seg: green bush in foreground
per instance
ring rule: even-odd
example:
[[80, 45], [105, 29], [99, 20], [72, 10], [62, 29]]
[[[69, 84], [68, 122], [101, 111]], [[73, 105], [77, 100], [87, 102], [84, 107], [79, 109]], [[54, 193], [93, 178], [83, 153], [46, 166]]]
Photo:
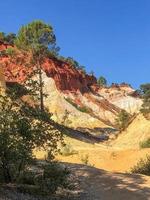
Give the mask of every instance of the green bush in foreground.
[[140, 160], [131, 170], [132, 173], [135, 173], [142, 174], [150, 176], [150, 156], [148, 156], [144, 159], [140, 159]]
[[[69, 173], [67, 170], [61, 167], [57, 164], [52, 162], [55, 155], [59, 150], [58, 143], [62, 141], [62, 136], [60, 132], [52, 126], [48, 113], [41, 112], [34, 108], [29, 107], [21, 101], [13, 101], [7, 96], [0, 96], [0, 162], [0, 184], [4, 185], [10, 183], [15, 184], [17, 188], [21, 189], [21, 192], [26, 192], [36, 194], [45, 195], [55, 193], [58, 188], [63, 188], [68, 186], [67, 177]], [[48, 156], [47, 161], [37, 166], [36, 158], [34, 158], [33, 151], [36, 148], [43, 148], [48, 151]]]
[[55, 193], [59, 187], [60, 188], [71, 189], [72, 186], [71, 185], [68, 177], [70, 173], [68, 169], [63, 167], [59, 164], [56, 162], [47, 162], [49, 163], [44, 163], [40, 166], [38, 166], [38, 170], [32, 171], [26, 171], [22, 176], [19, 181], [20, 185], [19, 190], [22, 192], [30, 194], [35, 196], [38, 195], [49, 195]]
[[141, 141], [139, 145], [140, 147], [141, 148], [150, 148], [150, 138], [148, 138], [148, 139], [142, 142]]

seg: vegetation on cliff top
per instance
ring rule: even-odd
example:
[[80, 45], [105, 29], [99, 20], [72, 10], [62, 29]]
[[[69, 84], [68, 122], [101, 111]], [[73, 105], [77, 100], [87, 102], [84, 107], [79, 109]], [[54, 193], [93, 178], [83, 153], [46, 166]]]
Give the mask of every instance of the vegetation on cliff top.
[[146, 84], [141, 85], [140, 89], [141, 87], [141, 92], [143, 99], [143, 104], [141, 110], [141, 111], [144, 115], [145, 116], [148, 118], [149, 118], [150, 110], [150, 83]]

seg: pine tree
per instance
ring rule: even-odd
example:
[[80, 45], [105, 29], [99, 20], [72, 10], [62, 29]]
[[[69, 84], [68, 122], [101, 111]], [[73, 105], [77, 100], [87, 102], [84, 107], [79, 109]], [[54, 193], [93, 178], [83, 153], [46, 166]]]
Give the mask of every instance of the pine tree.
[[31, 65], [33, 65], [36, 67], [34, 68], [33, 69], [34, 73], [38, 75], [38, 88], [39, 93], [40, 105], [41, 110], [44, 110], [44, 97], [43, 86], [42, 69], [42, 65], [44, 61], [45, 58], [50, 51], [54, 51], [55, 50], [56, 42], [56, 38], [54, 34], [52, 26], [48, 25], [41, 21], [34, 21], [24, 26], [22, 26], [18, 33], [17, 37], [15, 41], [15, 45], [20, 49], [24, 51], [30, 51], [31, 55]]

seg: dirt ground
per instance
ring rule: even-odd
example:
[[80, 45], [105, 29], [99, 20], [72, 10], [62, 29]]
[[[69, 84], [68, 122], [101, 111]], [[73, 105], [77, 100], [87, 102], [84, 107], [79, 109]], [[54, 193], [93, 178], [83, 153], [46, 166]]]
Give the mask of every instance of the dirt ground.
[[[85, 164], [85, 159], [86, 157], [87, 164], [91, 166], [93, 166], [97, 168], [102, 169], [113, 172], [130, 172], [131, 168], [142, 158], [146, 158], [146, 155], [150, 155], [150, 149], [126, 149], [124, 150], [111, 147], [106, 145], [100, 144], [89, 144], [73, 139], [71, 139], [67, 138], [67, 144], [71, 145], [72, 149], [76, 151], [76, 154], [75, 154], [68, 156], [56, 155], [56, 160], [63, 162], [73, 163], [80, 164]], [[46, 152], [40, 151], [36, 151], [35, 153], [36, 157], [40, 159], [44, 159]]]
[[80, 182], [80, 195], [74, 199], [79, 200], [150, 200], [150, 177], [145, 177], [147, 176], [129, 174], [117, 173], [108, 172], [104, 170], [97, 169], [93, 167], [86, 166], [84, 165], [74, 164], [70, 166], [72, 170], [78, 178]]
[[[68, 156], [59, 155], [55, 158], [59, 161], [64, 162], [68, 165], [75, 177], [74, 181], [78, 180], [79, 186], [79, 190], [74, 198], [73, 197], [70, 199], [83, 200], [150, 200], [150, 177], [136, 174], [130, 174], [131, 169], [141, 158], [145, 158], [147, 154], [150, 155], [150, 149], [142, 149], [138, 148], [130, 149], [123, 149], [106, 145], [107, 144], [90, 144], [73, 139], [66, 138], [66, 143], [71, 145], [72, 149], [76, 151], [76, 154]], [[42, 151], [36, 151], [37, 158], [42, 159], [44, 158], [46, 153]]]

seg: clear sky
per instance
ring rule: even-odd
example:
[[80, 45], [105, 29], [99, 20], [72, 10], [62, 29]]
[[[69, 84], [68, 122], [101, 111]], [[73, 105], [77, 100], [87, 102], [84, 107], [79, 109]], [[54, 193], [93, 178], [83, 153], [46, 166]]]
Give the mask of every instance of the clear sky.
[[137, 88], [142, 83], [150, 82], [150, 0], [1, 0], [0, 5], [0, 31], [7, 32], [17, 32], [20, 26], [32, 21], [32, 20], [39, 19], [51, 24], [54, 28], [57, 39], [57, 43], [61, 49], [60, 54], [64, 56], [68, 56], [72, 57], [82, 65], [86, 66], [86, 69], [89, 73], [92, 69], [97, 77], [101, 75], [105, 76], [109, 83], [116, 82], [128, 82]]

